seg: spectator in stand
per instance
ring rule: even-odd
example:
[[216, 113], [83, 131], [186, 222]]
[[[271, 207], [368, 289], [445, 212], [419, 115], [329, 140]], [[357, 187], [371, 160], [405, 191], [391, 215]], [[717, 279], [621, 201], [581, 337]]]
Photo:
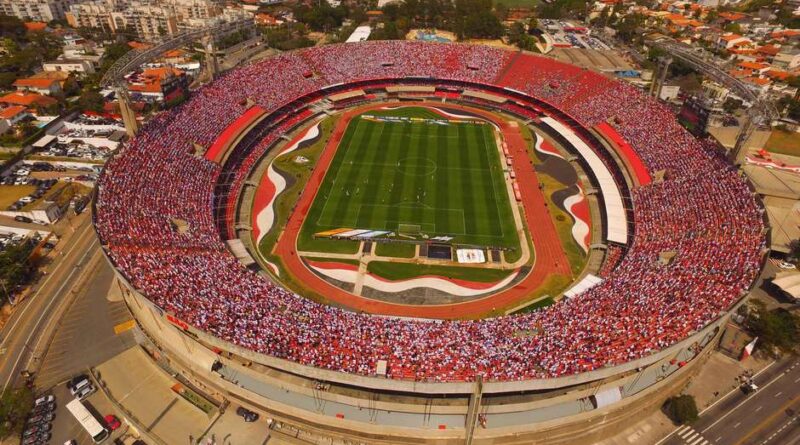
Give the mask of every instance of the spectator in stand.
[[[390, 378], [436, 381], [470, 381], [480, 374], [489, 380], [517, 380], [563, 376], [621, 364], [673, 345], [700, 329], [729, 309], [758, 275], [764, 246], [762, 211], [739, 174], [703, 142], [693, 138], [677, 124], [667, 108], [647, 98], [632, 87], [613, 82], [601, 75], [547, 59], [480, 46], [389, 41], [327, 46], [284, 54], [230, 72], [196, 93], [186, 104], [156, 117], [111, 161], [99, 182], [96, 227], [110, 257], [132, 284], [159, 306], [197, 328], [242, 347], [306, 365], [362, 375], [373, 375], [378, 360], [388, 360]], [[285, 290], [243, 267], [226, 249], [213, 218], [214, 188], [222, 169], [194, 152], [196, 144], [206, 148], [252, 102], [272, 112], [326, 85], [359, 80], [386, 80], [420, 76], [507, 86], [551, 103], [587, 126], [610, 121], [653, 172], [663, 170], [665, 179], [632, 191], [636, 235], [625, 252], [616, 246], [602, 283], [572, 299], [531, 313], [474, 321], [425, 321], [372, 316], [317, 304]], [[307, 116], [307, 111], [282, 120], [274, 116], [271, 129], [251, 152], [241, 154], [230, 188], [232, 197], [239, 192], [249, 171], [282, 134]], [[659, 260], [664, 251], [676, 254], [667, 265]], [[511, 111], [530, 113], [515, 104]]]

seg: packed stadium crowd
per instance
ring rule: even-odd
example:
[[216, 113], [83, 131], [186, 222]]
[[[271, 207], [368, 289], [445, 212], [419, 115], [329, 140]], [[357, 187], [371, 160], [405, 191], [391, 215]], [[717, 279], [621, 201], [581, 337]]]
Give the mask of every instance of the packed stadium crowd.
[[[154, 303], [193, 326], [239, 346], [306, 365], [371, 376], [379, 359], [388, 361], [388, 377], [435, 381], [468, 381], [480, 374], [491, 381], [557, 377], [616, 365], [651, 354], [686, 338], [728, 310], [758, 275], [764, 246], [762, 211], [745, 182], [727, 162], [680, 127], [667, 109], [635, 90], [590, 72], [531, 55], [520, 55], [482, 46], [396, 42], [372, 42], [325, 46], [281, 55], [231, 72], [196, 93], [189, 102], [152, 120], [109, 164], [99, 183], [95, 226], [112, 260], [129, 281]], [[609, 120], [632, 146], [651, 172], [664, 171], [664, 180], [632, 190], [635, 234], [626, 249], [614, 248], [615, 269], [604, 271], [604, 282], [574, 298], [531, 313], [469, 321], [430, 321], [379, 317], [318, 304], [277, 286], [242, 266], [225, 247], [212, 217], [213, 191], [221, 167], [196, 154], [196, 146], [206, 146], [252, 102], [272, 111], [322, 86], [346, 81], [425, 76], [506, 86], [546, 100], [587, 126]], [[246, 171], [272, 143], [262, 142], [243, 164]], [[264, 140], [273, 141], [293, 122], [287, 121]], [[177, 231], [175, 221], [183, 221], [188, 229]]]

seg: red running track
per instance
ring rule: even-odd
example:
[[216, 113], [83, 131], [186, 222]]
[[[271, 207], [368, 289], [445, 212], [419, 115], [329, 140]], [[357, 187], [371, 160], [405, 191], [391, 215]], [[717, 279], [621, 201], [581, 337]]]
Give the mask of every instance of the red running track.
[[[527, 145], [519, 129], [505, 121], [498, 121], [494, 115], [483, 111], [447, 103], [447, 108], [460, 110], [479, 115], [499, 126], [513, 158], [513, 167], [522, 190], [523, 215], [531, 234], [535, 252], [535, 262], [532, 271], [521, 281], [509, 288], [492, 295], [466, 302], [440, 305], [408, 305], [385, 302], [354, 295], [326, 282], [305, 266], [297, 253], [296, 242], [304, 220], [309, 211], [341, 140], [352, 118], [367, 111], [385, 106], [385, 104], [373, 104], [346, 112], [336, 125], [299, 200], [273, 252], [281, 257], [286, 268], [305, 286], [337, 304], [368, 313], [409, 317], [449, 319], [472, 318], [483, 316], [496, 308], [503, 308], [515, 304], [542, 285], [551, 274], [571, 275], [570, 267], [543, 196], [538, 187], [539, 183], [527, 150]], [[410, 106], [442, 107], [442, 103], [421, 102]]]

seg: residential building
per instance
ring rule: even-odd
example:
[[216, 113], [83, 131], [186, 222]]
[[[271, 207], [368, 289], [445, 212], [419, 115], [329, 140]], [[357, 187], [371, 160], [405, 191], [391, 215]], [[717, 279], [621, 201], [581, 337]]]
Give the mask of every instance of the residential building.
[[255, 16], [255, 23], [261, 26], [272, 27], [277, 26], [283, 23], [283, 20], [278, 19], [273, 16], [269, 14], [264, 13], [260, 13]]
[[744, 61], [738, 64], [737, 67], [742, 70], [746, 70], [750, 72], [750, 74], [756, 76], [760, 76], [770, 70], [770, 65], [764, 63]]
[[67, 72], [76, 73], [80, 75], [91, 74], [95, 72], [92, 62], [86, 60], [74, 59], [59, 59], [54, 61], [44, 63], [43, 66], [44, 71], [61, 72]]
[[773, 60], [773, 65], [777, 68], [785, 70], [792, 70], [799, 66], [800, 66], [800, 49], [793, 47], [783, 47], [775, 56]]
[[170, 67], [146, 68], [140, 73], [135, 73], [128, 77], [128, 89], [134, 99], [141, 99], [147, 102], [160, 102], [171, 99], [182, 94], [188, 84], [188, 78], [183, 71]]
[[749, 46], [753, 44], [750, 39], [734, 33], [727, 33], [720, 36], [717, 42], [718, 48], [726, 50], [736, 47]]
[[39, 106], [41, 107], [45, 107], [57, 104], [58, 102], [56, 99], [36, 93], [30, 92], [26, 92], [16, 91], [18, 92], [13, 92], [0, 97], [0, 104], [13, 105], [21, 105], [30, 108]]
[[114, 3], [106, 0], [95, 0], [72, 5], [69, 10], [65, 15], [69, 25], [75, 28], [83, 28], [101, 29], [106, 32], [114, 32], [115, 28], [114, 24], [111, 19], [111, 15], [114, 10]]
[[66, 92], [70, 88], [77, 87], [77, 84], [73, 84], [74, 79], [70, 78], [71, 74], [69, 72], [59, 71], [42, 71], [29, 77], [35, 79], [47, 79], [54, 80], [58, 82], [62, 91]]
[[0, 14], [4, 15], [15, 16], [25, 21], [32, 21], [47, 22], [64, 19], [66, 13], [71, 5], [77, 2], [77, 0], [0, 0]]
[[703, 96], [711, 100], [719, 102], [724, 102], [727, 98], [730, 93], [729, 89], [713, 81], [708, 80], [704, 80], [702, 84]]
[[126, 29], [131, 30], [138, 36], [145, 40], [157, 40], [165, 36], [178, 33], [178, 16], [168, 8], [159, 6], [138, 5], [126, 9], [121, 15], [115, 14], [113, 16], [115, 26], [120, 23], [121, 17]]
[[27, 118], [31, 117], [30, 113], [28, 113], [27, 108], [23, 106], [15, 105], [4, 108], [0, 108], [0, 134], [4, 133], [14, 126]]
[[13, 84], [17, 91], [29, 91], [46, 95], [56, 95], [62, 93], [61, 83], [57, 79], [35, 78], [21, 78], [16, 80]]
[[207, 22], [228, 13], [221, 0], [90, 0], [71, 6], [66, 18], [72, 27], [98, 28], [114, 33], [129, 31], [134, 33], [142, 40], [157, 40], [166, 35], [176, 34], [180, 29], [206, 26]]

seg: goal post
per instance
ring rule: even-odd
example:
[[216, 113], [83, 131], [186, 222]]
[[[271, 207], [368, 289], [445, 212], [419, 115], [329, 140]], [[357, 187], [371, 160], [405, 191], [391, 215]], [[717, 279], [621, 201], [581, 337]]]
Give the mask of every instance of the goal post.
[[417, 224], [413, 224], [400, 223], [398, 226], [398, 233], [407, 234], [421, 234], [421, 225]]

